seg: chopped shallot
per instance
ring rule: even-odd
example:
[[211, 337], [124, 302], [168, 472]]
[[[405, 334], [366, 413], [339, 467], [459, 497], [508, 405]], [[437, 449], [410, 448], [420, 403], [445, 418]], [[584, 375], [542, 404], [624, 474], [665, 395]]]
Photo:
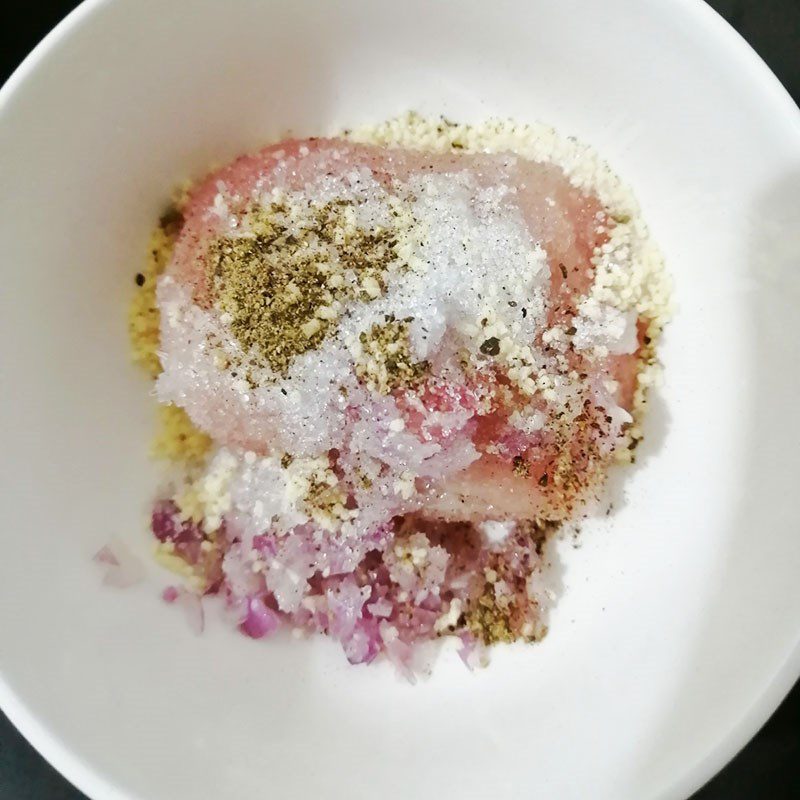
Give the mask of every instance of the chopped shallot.
[[127, 588], [141, 582], [144, 577], [144, 568], [140, 560], [134, 556], [122, 542], [113, 540], [101, 548], [94, 556], [94, 561], [106, 567], [103, 584], [119, 588]]

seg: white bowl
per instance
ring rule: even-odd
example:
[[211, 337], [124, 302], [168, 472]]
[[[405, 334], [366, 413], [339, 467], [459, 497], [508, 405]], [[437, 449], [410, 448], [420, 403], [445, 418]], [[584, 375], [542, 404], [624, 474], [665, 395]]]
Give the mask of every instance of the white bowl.
[[[0, 93], [0, 242], [4, 271], [0, 316], [4, 514], [0, 566], [0, 702], [15, 724], [56, 767], [93, 798], [156, 800], [275, 797], [425, 799], [475, 797], [615, 800], [686, 797], [740, 748], [778, 703], [800, 670], [800, 539], [797, 522], [799, 347], [800, 114], [770, 72], [720, 19], [698, 0], [513, 0], [438, 2], [423, 0], [102, 0], [84, 4], [39, 46]], [[146, 511], [156, 476], [145, 455], [153, 414], [146, 381], [127, 363], [124, 311], [151, 227], [176, 181], [289, 132], [315, 135], [412, 109], [467, 121], [493, 115], [548, 122], [595, 145], [634, 187], [674, 277], [677, 310], [663, 347], [667, 383], [655, 401], [641, 465], [625, 476], [627, 500], [607, 525], [586, 525], [579, 550], [562, 545], [566, 585], [544, 644], [496, 650], [490, 668], [470, 674], [445, 652], [431, 679], [411, 688], [385, 666], [350, 668], [331, 641], [253, 643], [216, 623], [199, 639], [157, 595], [166, 578], [152, 565], [145, 584], [127, 592], [104, 588], [90, 556], [114, 534], [147, 558]]]

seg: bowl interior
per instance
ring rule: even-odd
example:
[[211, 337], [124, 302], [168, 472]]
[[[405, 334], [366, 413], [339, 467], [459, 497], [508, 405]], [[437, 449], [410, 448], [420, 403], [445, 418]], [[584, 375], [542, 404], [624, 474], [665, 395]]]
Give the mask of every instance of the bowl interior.
[[[478, 2], [271, 0], [109, 0], [83, 5], [4, 89], [0, 106], [0, 232], [5, 271], [0, 307], [5, 518], [0, 565], [0, 701], [23, 730], [66, 775], [95, 797], [183, 800], [205, 797], [299, 796], [417, 798], [489, 795], [618, 799], [685, 796], [753, 733], [798, 672], [800, 538], [793, 500], [797, 473], [799, 338], [792, 324], [800, 293], [800, 125], [796, 108], [746, 46], [701, 3], [687, 0], [515, 1]], [[204, 637], [194, 638], [179, 613], [162, 605], [157, 592], [169, 579], [149, 564], [146, 584], [124, 592], [105, 589], [91, 555], [114, 535], [148, 559], [147, 508], [157, 477], [146, 455], [153, 415], [148, 385], [126, 360], [125, 308], [150, 230], [175, 184], [241, 152], [291, 133], [311, 136], [410, 110], [470, 121], [494, 115], [547, 122], [594, 145], [633, 186], [674, 277], [676, 313], [663, 346], [667, 382], [654, 398], [639, 466], [619, 477], [617, 510], [608, 521], [585, 524], [578, 549], [567, 540], [558, 548], [565, 588], [542, 646], [497, 649], [490, 669], [469, 674], [446, 647], [431, 679], [411, 688], [385, 666], [350, 668], [334, 644], [322, 640], [252, 643], [212, 618]]]

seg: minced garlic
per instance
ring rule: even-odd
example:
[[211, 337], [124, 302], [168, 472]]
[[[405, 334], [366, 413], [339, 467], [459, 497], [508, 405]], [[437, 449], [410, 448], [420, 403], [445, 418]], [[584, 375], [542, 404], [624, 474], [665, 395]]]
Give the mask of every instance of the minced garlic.
[[353, 345], [356, 373], [371, 390], [386, 395], [401, 387], [406, 388], [416, 385], [424, 378], [430, 368], [427, 362], [414, 360], [409, 341], [409, 324], [414, 318], [399, 320], [390, 315], [383, 324], [377, 324], [360, 334], [358, 344]]
[[160, 316], [156, 301], [156, 291], [157, 279], [163, 272], [172, 255], [174, 240], [163, 227], [159, 226], [151, 235], [147, 257], [141, 271], [136, 274], [135, 281], [137, 288], [132, 298], [128, 311], [128, 330], [132, 360], [154, 378], [162, 371], [158, 353], [160, 338]]
[[[128, 329], [131, 359], [144, 369], [151, 378], [157, 377], [161, 371], [161, 365], [158, 355], [160, 344], [160, 313], [156, 300], [156, 290], [158, 278], [164, 271], [172, 256], [175, 238], [182, 220], [181, 214], [175, 206], [171, 206], [161, 217], [159, 225], [151, 235], [146, 259], [141, 271], [135, 275], [136, 289], [128, 309]], [[154, 457], [176, 462], [201, 463], [211, 447], [211, 439], [197, 428], [181, 408], [168, 404], [158, 406], [157, 430], [151, 445], [151, 452]]]
[[158, 419], [157, 431], [151, 444], [151, 453], [156, 458], [176, 462], [185, 462], [191, 464], [201, 463], [209, 452], [212, 444], [212, 439], [193, 424], [184, 410], [172, 404], [160, 404], [157, 409]]

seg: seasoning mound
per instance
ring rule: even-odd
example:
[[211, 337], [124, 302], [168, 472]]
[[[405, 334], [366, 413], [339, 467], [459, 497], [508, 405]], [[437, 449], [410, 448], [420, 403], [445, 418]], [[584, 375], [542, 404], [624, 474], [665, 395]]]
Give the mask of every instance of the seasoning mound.
[[424, 668], [425, 643], [452, 634], [469, 666], [482, 661], [485, 644], [542, 638], [553, 593], [547, 586], [547, 539], [560, 524], [581, 514], [599, 496], [610, 464], [630, 459], [640, 435], [638, 419], [657, 371], [655, 345], [667, 316], [669, 291], [660, 257], [629, 193], [592, 151], [547, 129], [494, 122], [476, 128], [410, 116], [334, 139], [291, 140], [243, 157], [191, 187], [155, 233], [147, 268], [138, 275], [129, 321], [135, 359], [156, 379], [156, 394], [164, 409], [155, 451], [177, 465], [151, 519], [160, 562], [182, 575], [192, 593], [220, 596], [236, 626], [255, 639], [285, 627], [337, 638], [352, 663], [368, 662], [383, 653], [409, 678]]

